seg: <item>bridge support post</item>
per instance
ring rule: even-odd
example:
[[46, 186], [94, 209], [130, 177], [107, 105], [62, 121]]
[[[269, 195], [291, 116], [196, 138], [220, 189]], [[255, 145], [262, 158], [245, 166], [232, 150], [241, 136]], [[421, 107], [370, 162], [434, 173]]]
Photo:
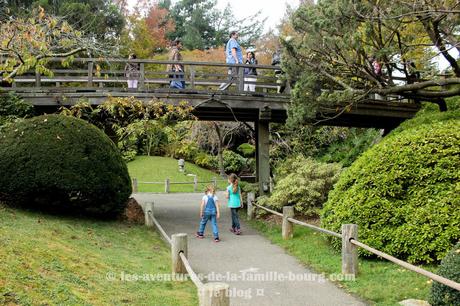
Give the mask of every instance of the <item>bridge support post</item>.
[[358, 272], [358, 253], [357, 246], [353, 245], [350, 241], [352, 238], [356, 240], [358, 239], [358, 226], [355, 224], [342, 224], [341, 233], [342, 231], [342, 275], [350, 275], [356, 276]]
[[230, 306], [229, 285], [225, 283], [215, 282], [210, 282], [212, 283], [207, 283], [203, 285], [203, 287], [199, 289], [199, 306]]
[[257, 178], [259, 185], [259, 189], [260, 195], [264, 195], [269, 193], [270, 185], [270, 175], [269, 152], [269, 121], [261, 121], [259, 120], [256, 124], [256, 144], [257, 174]]
[[186, 274], [187, 272], [186, 268], [182, 261], [180, 257], [180, 254], [182, 251], [186, 258], [188, 258], [187, 233], [179, 233], [171, 235], [171, 245], [172, 267], [172, 274]]

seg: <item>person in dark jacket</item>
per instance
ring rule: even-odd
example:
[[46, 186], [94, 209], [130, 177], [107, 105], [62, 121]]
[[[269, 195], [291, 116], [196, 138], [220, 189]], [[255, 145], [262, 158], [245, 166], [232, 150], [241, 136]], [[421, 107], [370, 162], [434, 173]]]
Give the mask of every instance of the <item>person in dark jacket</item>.
[[[255, 83], [257, 80], [256, 75], [257, 77], [257, 71], [255, 67], [249, 67], [244, 69], [244, 76], [245, 74], [244, 80], [245, 82], [244, 87], [244, 91], [248, 91], [255, 92], [255, 88], [256, 84]], [[257, 59], [255, 57], [255, 53], [251, 51], [247, 52], [245, 64], [250, 65], [257, 65], [258, 63]], [[248, 85], [248, 82], [252, 82], [250, 83]]]

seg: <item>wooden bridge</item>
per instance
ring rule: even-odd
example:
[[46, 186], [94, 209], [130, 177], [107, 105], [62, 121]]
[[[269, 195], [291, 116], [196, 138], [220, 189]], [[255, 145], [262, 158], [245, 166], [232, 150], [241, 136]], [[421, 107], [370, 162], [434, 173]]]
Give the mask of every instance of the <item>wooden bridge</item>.
[[[59, 107], [73, 105], [79, 101], [87, 101], [94, 105], [102, 103], [108, 96], [117, 97], [133, 97], [146, 101], [157, 99], [167, 103], [176, 104], [186, 100], [194, 109], [194, 113], [200, 120], [253, 122], [256, 130], [257, 158], [257, 174], [261, 190], [267, 191], [269, 178], [268, 156], [269, 122], [281, 123], [285, 122], [290, 101], [290, 92], [276, 93], [279, 84], [274, 72], [281, 67], [261, 65], [250, 66], [246, 65], [229, 65], [222, 63], [196, 62], [180, 62], [186, 72], [178, 74], [186, 81], [186, 89], [170, 89], [169, 84], [173, 77], [165, 66], [178, 62], [147, 60], [132, 60], [128, 62], [138, 64], [139, 70], [138, 85], [137, 89], [128, 89], [124, 69], [128, 59], [74, 59], [70, 68], [63, 65], [60, 59], [50, 59], [52, 76], [45, 76], [35, 72], [17, 76], [10, 87], [0, 87], [0, 96], [13, 91], [42, 112], [53, 112]], [[319, 124], [326, 125], [364, 127], [371, 127], [391, 130], [403, 121], [413, 116], [419, 108], [419, 104], [397, 97], [385, 100], [370, 97], [367, 101], [355, 105], [345, 111], [343, 105], [338, 105], [320, 108], [317, 117]], [[221, 84], [229, 82], [229, 67], [236, 72], [231, 79], [231, 85], [226, 91], [218, 90]], [[259, 74], [248, 79], [244, 74], [244, 68], [255, 67]], [[256, 84], [256, 92], [245, 91], [246, 84]]]

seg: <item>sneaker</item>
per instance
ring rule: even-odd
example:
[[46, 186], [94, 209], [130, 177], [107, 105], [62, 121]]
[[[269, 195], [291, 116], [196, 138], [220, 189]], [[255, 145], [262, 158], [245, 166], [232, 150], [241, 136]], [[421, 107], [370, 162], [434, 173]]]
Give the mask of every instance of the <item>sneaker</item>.
[[236, 229], [235, 234], [237, 235], [241, 235], [242, 233], [240, 229]]
[[203, 239], [204, 237], [204, 235], [198, 232], [196, 234], [196, 238]]
[[217, 242], [215, 243], [220, 242], [220, 240], [217, 236], [215, 239], [214, 237], [214, 242]]
[[231, 228], [230, 231], [230, 232], [235, 233], [235, 228]]

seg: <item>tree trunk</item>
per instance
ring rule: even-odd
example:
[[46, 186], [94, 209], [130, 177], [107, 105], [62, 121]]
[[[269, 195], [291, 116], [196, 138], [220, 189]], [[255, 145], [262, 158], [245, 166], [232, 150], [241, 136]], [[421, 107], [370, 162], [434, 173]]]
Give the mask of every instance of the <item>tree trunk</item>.
[[213, 122], [217, 136], [218, 136], [218, 164], [220, 176], [224, 178], [226, 177], [225, 169], [224, 169], [223, 150], [223, 139], [221, 131], [219, 125], [215, 122]]

